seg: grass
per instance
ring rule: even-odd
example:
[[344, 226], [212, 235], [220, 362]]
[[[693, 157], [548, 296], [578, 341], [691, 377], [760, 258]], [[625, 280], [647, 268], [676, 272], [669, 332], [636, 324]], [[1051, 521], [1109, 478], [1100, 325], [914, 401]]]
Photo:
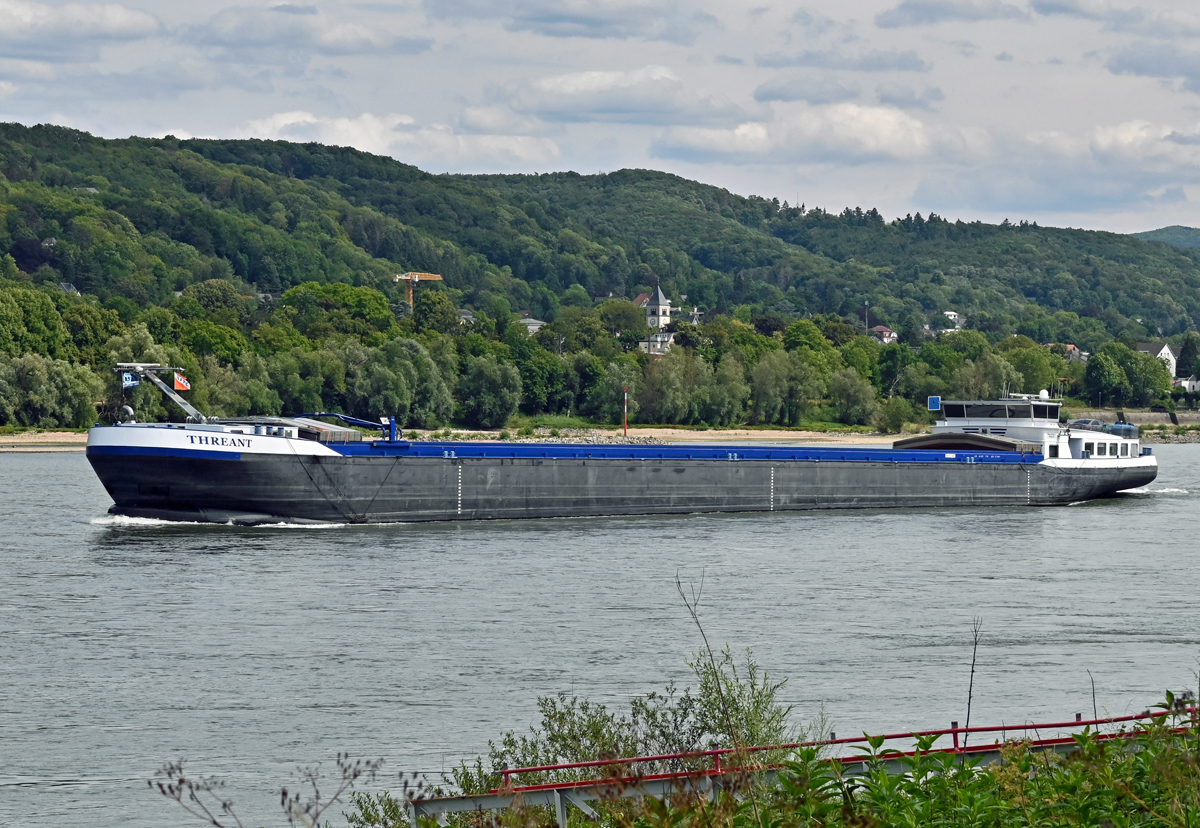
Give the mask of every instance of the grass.
[[30, 433], [58, 432], [77, 433], [87, 433], [90, 428], [54, 427], [45, 428], [8, 425], [4, 425], [0, 427], [0, 435], [12, 435]]
[[520, 431], [524, 429], [575, 429], [586, 430], [593, 429], [614, 430], [621, 427], [607, 423], [594, 422], [581, 417], [558, 415], [541, 414], [532, 416], [524, 415], [517, 415], [509, 419], [506, 429]]

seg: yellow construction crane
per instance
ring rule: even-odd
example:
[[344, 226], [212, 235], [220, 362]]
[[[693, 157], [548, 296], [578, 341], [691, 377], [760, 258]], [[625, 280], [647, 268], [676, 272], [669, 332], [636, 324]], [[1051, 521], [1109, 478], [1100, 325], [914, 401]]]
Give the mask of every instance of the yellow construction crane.
[[394, 275], [394, 282], [398, 282], [403, 281], [407, 282], [407, 300], [411, 307], [415, 307], [414, 302], [414, 292], [417, 282], [422, 281], [442, 281], [443, 277], [439, 275], [435, 274], [420, 272], [406, 272], [406, 273]]

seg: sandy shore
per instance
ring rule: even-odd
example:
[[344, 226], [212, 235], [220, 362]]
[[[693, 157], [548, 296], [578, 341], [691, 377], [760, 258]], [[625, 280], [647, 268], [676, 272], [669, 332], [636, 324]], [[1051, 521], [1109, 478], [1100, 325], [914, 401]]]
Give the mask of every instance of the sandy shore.
[[[854, 434], [785, 430], [733, 429], [718, 429], [700, 430], [669, 428], [629, 428], [629, 436], [636, 438], [655, 438], [667, 443], [775, 443], [796, 444], [889, 445], [898, 435]], [[0, 452], [75, 451], [84, 450], [87, 438], [87, 433], [48, 431], [32, 431], [17, 434], [0, 435]], [[597, 430], [597, 435], [616, 436], [621, 432], [612, 430]]]
[[51, 431], [30, 431], [16, 434], [0, 435], [0, 452], [81, 451], [86, 447], [87, 433]]

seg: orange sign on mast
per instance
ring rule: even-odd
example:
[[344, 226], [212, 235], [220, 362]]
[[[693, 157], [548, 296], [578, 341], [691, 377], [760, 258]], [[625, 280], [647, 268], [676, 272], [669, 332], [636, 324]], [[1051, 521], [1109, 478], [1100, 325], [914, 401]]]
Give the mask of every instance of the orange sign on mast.
[[414, 292], [417, 282], [422, 281], [442, 281], [443, 277], [439, 275], [435, 274], [420, 272], [408, 272], [401, 274], [394, 275], [394, 282], [398, 282], [403, 281], [407, 282], [407, 300], [411, 307], [414, 307]]

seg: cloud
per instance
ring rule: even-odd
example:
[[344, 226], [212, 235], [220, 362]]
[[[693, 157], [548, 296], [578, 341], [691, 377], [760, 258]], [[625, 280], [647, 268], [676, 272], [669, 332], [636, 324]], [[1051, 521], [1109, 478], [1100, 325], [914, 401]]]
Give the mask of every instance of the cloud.
[[631, 39], [668, 41], [688, 45], [694, 43], [701, 30], [716, 24], [716, 19], [708, 14], [687, 10], [667, 0], [519, 0], [425, 0], [425, 10], [431, 17], [446, 19], [478, 19], [503, 21], [509, 31], [525, 31], [552, 37], [574, 37], [598, 39]]
[[1200, 123], [1182, 132], [1166, 125], [1139, 119], [1100, 127], [1076, 134], [1057, 131], [1032, 134], [1007, 142], [992, 155], [993, 160], [970, 169], [937, 171], [924, 178], [914, 197], [919, 201], [941, 205], [938, 209], [965, 206], [975, 210], [1012, 211], [1018, 214], [1045, 211], [1071, 211], [1090, 212], [1105, 208], [1130, 209], [1180, 200], [1182, 184], [1200, 184]]
[[810, 107], [774, 122], [746, 122], [732, 129], [685, 127], [669, 130], [653, 149], [656, 156], [702, 162], [708, 161], [773, 163], [786, 162], [818, 163], [829, 162], [858, 163], [875, 160], [908, 160], [926, 156], [937, 142], [922, 122], [895, 108], [841, 103]]
[[877, 96], [880, 103], [884, 105], [905, 109], [931, 109], [933, 104], [943, 101], [945, 96], [939, 88], [929, 87], [919, 90], [912, 87], [900, 85], [883, 85], [877, 91]]
[[818, 68], [830, 70], [875, 72], [906, 71], [927, 72], [933, 67], [920, 58], [915, 51], [874, 50], [858, 55], [849, 55], [830, 50], [826, 51], [806, 51], [795, 54], [774, 53], [758, 57], [757, 61], [758, 66], [775, 68], [792, 66]]
[[812, 104], [822, 104], [837, 103], [858, 98], [862, 92], [856, 84], [847, 84], [827, 78], [821, 78], [806, 76], [779, 76], [760, 85], [753, 93], [756, 101], [802, 101]]
[[628, 71], [587, 71], [544, 78], [523, 89], [514, 96], [512, 106], [515, 111], [553, 122], [603, 122], [669, 125], [686, 124], [730, 124], [747, 117], [746, 111], [731, 102], [692, 91], [667, 66], [651, 65]]
[[117, 4], [69, 4], [57, 6], [23, 0], [0, 0], [0, 53], [6, 58], [20, 58], [66, 62], [90, 62], [99, 58], [99, 46], [106, 42], [118, 42], [142, 39], [158, 34], [163, 26], [152, 14]]
[[290, 111], [277, 113], [247, 122], [239, 131], [246, 137], [307, 142], [311, 141], [340, 146], [350, 146], [367, 152], [396, 157], [402, 160], [416, 159], [441, 164], [461, 164], [481, 163], [509, 167], [551, 162], [559, 157], [561, 151], [551, 139], [521, 135], [456, 133], [450, 126], [438, 124], [421, 126], [410, 116], [402, 114], [377, 115], [365, 113], [355, 118], [322, 117], [306, 111]]
[[994, 56], [994, 60], [1001, 62], [1011, 62], [1015, 59], [1010, 53], [1006, 51], [1002, 51]]
[[904, 0], [897, 6], [875, 16], [875, 24], [881, 28], [894, 28], [930, 25], [946, 22], [973, 22], [1008, 19], [1028, 19], [1028, 13], [1018, 7], [996, 0]]
[[273, 64], [305, 65], [314, 55], [329, 56], [411, 54], [427, 51], [433, 43], [429, 38], [396, 35], [379, 28], [351, 22], [338, 17], [327, 16], [314, 8], [284, 3], [270, 8], [233, 7], [222, 10], [201, 25], [190, 27], [183, 32], [184, 41], [216, 49], [239, 63], [266, 65]]
[[1105, 30], [1166, 39], [1183, 38], [1200, 36], [1200, 20], [1195, 15], [1171, 11], [1161, 12], [1148, 12], [1139, 8], [1127, 8], [1113, 7], [1109, 2], [1082, 2], [1078, 0], [1032, 0], [1031, 7], [1037, 14], [1044, 16], [1062, 16], [1104, 23]]
[[1139, 43], [1130, 46], [1112, 55], [1105, 65], [1113, 74], [1121, 74], [1168, 79], [1181, 79], [1184, 90], [1200, 94], [1200, 53], [1180, 50], [1170, 45]]

